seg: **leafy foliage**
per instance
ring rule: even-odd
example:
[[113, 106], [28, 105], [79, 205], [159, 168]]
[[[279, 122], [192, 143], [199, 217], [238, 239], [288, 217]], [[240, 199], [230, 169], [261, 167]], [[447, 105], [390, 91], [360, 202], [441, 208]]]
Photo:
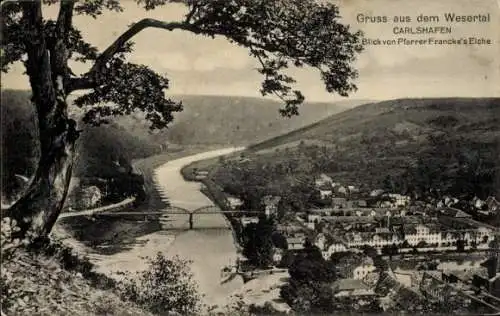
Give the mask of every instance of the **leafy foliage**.
[[315, 68], [319, 71], [328, 91], [335, 91], [344, 96], [357, 87], [349, 81], [355, 78], [357, 74], [350, 65], [362, 48], [359, 41], [360, 33], [350, 33], [349, 28], [337, 22], [339, 15], [338, 9], [334, 4], [294, 0], [255, 1], [251, 0], [241, 0], [228, 2], [223, 0], [215, 1], [199, 1], [194, 3], [191, 19], [198, 30], [202, 33], [210, 36], [223, 35], [231, 41], [250, 49], [250, 54], [259, 60], [261, 64], [259, 72], [265, 76], [261, 91], [263, 95], [275, 94], [285, 102], [285, 106], [281, 113], [288, 116], [298, 114], [297, 107], [305, 99], [299, 90], [294, 90], [289, 86], [296, 81], [283, 71], [291, 66], [300, 67], [307, 65]]
[[[359, 32], [351, 32], [348, 26], [339, 23], [339, 10], [334, 4], [294, 0], [255, 1], [251, 0], [226, 1], [222, 0], [179, 1], [157, 0], [137, 0], [137, 4], [148, 10], [173, 3], [183, 3], [188, 10], [184, 20], [171, 23], [153, 20], [144, 20], [134, 24], [100, 55], [94, 46], [83, 39], [80, 32], [71, 25], [64, 39], [70, 60], [95, 63], [89, 72], [77, 78], [68, 66], [68, 93], [80, 89], [91, 89], [92, 91], [79, 99], [77, 104], [86, 108], [86, 119], [89, 123], [98, 124], [105, 122], [105, 117], [131, 113], [136, 109], [146, 112], [152, 128], [164, 128], [172, 119], [171, 113], [181, 110], [182, 106], [165, 97], [164, 93], [168, 86], [168, 79], [143, 65], [136, 65], [126, 61], [126, 54], [132, 53], [132, 37], [146, 27], [163, 28], [167, 30], [179, 29], [211, 37], [220, 36], [226, 37], [229, 41], [249, 49], [249, 54], [257, 59], [262, 67], [258, 70], [264, 77], [261, 91], [263, 95], [274, 94], [286, 103], [281, 113], [286, 116], [298, 115], [298, 105], [303, 104], [304, 98], [301, 92], [292, 88], [296, 80], [286, 73], [287, 68], [309, 66], [317, 69], [329, 92], [337, 92], [344, 97], [357, 88], [352, 81], [358, 76], [351, 64], [362, 49]], [[8, 71], [9, 65], [21, 59], [26, 50], [25, 44], [36, 37], [27, 21], [23, 19], [23, 6], [13, 2], [4, 4], [2, 48], [2, 71]], [[60, 18], [74, 15], [86, 15], [96, 19], [105, 10], [122, 12], [123, 8], [118, 0], [85, 0], [76, 2], [71, 8], [72, 12], [63, 12], [61, 7]], [[59, 21], [45, 20], [40, 27], [46, 38], [49, 50], [53, 50], [61, 35]], [[46, 0], [44, 4], [55, 5], [58, 1]]]
[[[307, 2], [296, 0], [285, 0], [263, 1], [241, 0], [228, 2], [221, 0], [213, 1], [205, 0], [203, 1], [178, 1], [187, 3], [191, 8], [188, 18], [202, 33], [210, 36], [221, 35], [242, 46], [250, 48], [250, 53], [261, 62], [262, 68], [258, 71], [266, 77], [262, 86], [262, 94], [277, 93], [284, 97], [292, 96], [285, 109], [286, 113], [292, 114], [293, 108], [303, 100], [299, 91], [293, 91], [288, 85], [296, 81], [281, 71], [291, 66], [300, 67], [308, 65], [319, 70], [329, 92], [337, 91], [341, 96], [356, 88], [350, 81], [358, 75], [349, 64], [354, 61], [355, 55], [361, 51], [360, 32], [351, 33], [348, 27], [337, 22], [339, 15], [338, 7], [330, 3]], [[170, 2], [164, 0], [141, 0], [147, 10]]]
[[21, 240], [13, 238], [13, 234], [19, 230], [16, 221], [4, 216], [1, 223], [1, 236], [2, 264], [0, 280], [0, 292], [2, 299], [2, 312], [11, 315], [28, 314], [35, 315], [53, 315], [56, 310], [59, 314], [85, 315], [109, 314], [124, 315], [150, 315], [147, 311], [141, 310], [129, 302], [120, 300], [113, 292], [116, 283], [105, 276], [92, 271], [93, 266], [89, 261], [74, 254], [71, 248], [63, 245], [59, 242], [46, 240], [35, 249], [28, 239]]
[[149, 267], [145, 271], [141, 272], [136, 276], [127, 275], [120, 286], [121, 296], [125, 299], [133, 301], [149, 310], [153, 313], [163, 315], [169, 312], [185, 315], [190, 315], [195, 314], [200, 311], [200, 298], [197, 292], [196, 286], [192, 278], [192, 274], [187, 269], [187, 262], [178, 258], [168, 259], [159, 252], [155, 257], [149, 259]]
[[243, 231], [243, 253], [253, 266], [265, 268], [271, 265], [273, 258], [273, 249], [272, 236], [274, 229], [272, 221], [261, 216], [258, 223], [251, 223], [246, 226]]
[[97, 18], [97, 16], [101, 15], [104, 9], [117, 12], [122, 12], [123, 8], [120, 5], [120, 0], [85, 0], [80, 2], [74, 7], [76, 14], [83, 14], [92, 16], [93, 18]]
[[283, 286], [280, 291], [281, 296], [295, 311], [305, 313], [319, 313], [332, 312], [333, 296], [331, 288], [331, 283], [337, 279], [335, 268], [330, 262], [324, 260], [318, 248], [307, 242], [304, 251], [296, 254], [292, 263], [289, 268], [290, 279], [288, 283]]
[[[76, 99], [75, 104], [80, 107], [87, 108], [84, 118], [84, 122], [96, 125], [108, 122], [107, 120], [111, 117], [119, 115], [130, 114], [137, 110], [140, 110], [146, 113], [145, 118], [152, 123], [151, 128], [156, 129], [165, 128], [169, 122], [173, 120], [172, 112], [177, 112], [182, 110], [182, 104], [165, 98], [164, 90], [168, 89], [168, 78], [157, 74], [152, 70], [145, 66], [128, 63], [121, 59], [115, 59], [110, 65], [111, 71], [104, 74], [106, 84], [96, 88], [90, 93]], [[105, 105], [93, 106], [96, 104], [103, 104]]]

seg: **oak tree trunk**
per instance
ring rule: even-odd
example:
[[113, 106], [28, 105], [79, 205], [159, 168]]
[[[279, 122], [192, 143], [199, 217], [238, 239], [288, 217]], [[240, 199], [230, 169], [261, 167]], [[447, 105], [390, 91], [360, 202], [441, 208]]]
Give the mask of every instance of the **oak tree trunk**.
[[51, 37], [47, 37], [44, 28], [40, 1], [26, 1], [21, 3], [23, 10], [23, 21], [29, 28], [30, 40], [25, 43], [27, 56], [26, 67], [32, 90], [32, 101], [37, 113], [40, 148], [40, 158], [37, 170], [33, 179], [23, 197], [14, 204], [9, 210], [9, 216], [16, 219], [21, 229], [17, 236], [22, 237], [28, 236], [32, 239], [48, 236], [63, 207], [68, 191], [75, 155], [75, 144], [79, 133], [76, 129], [76, 122], [69, 118], [65, 87], [69, 79], [67, 39], [70, 27], [74, 1], [62, 1], [55, 32]]
[[33, 179], [24, 195], [9, 210], [10, 216], [17, 220], [18, 224], [21, 229], [18, 235], [23, 237], [28, 234], [35, 238], [44, 237], [49, 234], [57, 219], [64, 205], [69, 187], [75, 155], [75, 143], [79, 133], [76, 131], [74, 121], [65, 118], [61, 118], [61, 123], [59, 130], [54, 128], [44, 131], [40, 130], [41, 138], [47, 138], [47, 143], [42, 148], [41, 155], [36, 172]]

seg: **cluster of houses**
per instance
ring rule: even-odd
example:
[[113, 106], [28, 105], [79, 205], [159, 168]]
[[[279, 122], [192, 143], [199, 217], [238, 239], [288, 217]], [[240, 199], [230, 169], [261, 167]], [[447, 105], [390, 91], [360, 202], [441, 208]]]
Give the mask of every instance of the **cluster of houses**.
[[337, 222], [374, 222], [378, 219], [385, 217], [387, 218], [396, 217], [403, 217], [407, 214], [407, 210], [402, 208], [400, 209], [374, 208], [362, 207], [354, 207], [350, 208], [344, 208], [340, 209], [334, 208], [330, 208], [312, 209], [299, 215], [303, 217], [307, 221], [307, 225], [311, 230], [315, 230], [317, 225], [322, 222], [332, 223]]
[[333, 181], [332, 178], [324, 174], [322, 174], [315, 179], [315, 188], [319, 193], [320, 199], [330, 202], [331, 201], [332, 208], [337, 209], [341, 209], [357, 207], [367, 207], [369, 203], [368, 201], [375, 204], [374, 207], [387, 208], [398, 208], [408, 206], [410, 202], [410, 197], [404, 195], [393, 193], [388, 193], [381, 189], [373, 190], [369, 192], [364, 192], [356, 186], [352, 185], [345, 185]]
[[395, 221], [387, 227], [373, 227], [380, 224], [365, 224], [365, 231], [360, 231], [351, 225], [344, 224], [333, 227], [327, 227], [317, 234], [315, 238], [314, 243], [322, 252], [325, 259], [330, 258], [335, 253], [344, 252], [368, 247], [375, 248], [380, 254], [384, 248], [391, 247], [397, 247], [398, 252], [408, 252], [418, 249], [419, 251], [442, 250], [450, 250], [457, 249], [458, 244], [463, 243], [464, 249], [476, 248], [477, 249], [488, 249], [490, 244], [495, 238], [495, 230], [483, 226], [475, 227], [469, 225], [459, 229], [448, 226], [440, 222], [438, 218], [430, 218], [424, 222], [418, 218], [406, 218], [403, 220]]
[[[328, 199], [330, 205], [324, 208], [312, 209], [296, 214], [297, 223], [278, 226], [278, 231], [286, 238], [289, 250], [301, 250], [307, 237], [314, 236], [313, 242], [322, 252], [327, 260], [332, 254], [370, 247], [374, 248], [380, 253], [386, 247], [397, 247], [398, 252], [441, 250], [454, 250], [462, 243], [463, 249], [487, 249], [491, 241], [495, 239], [495, 232], [492, 228], [470, 224], [472, 215], [448, 206], [456, 204], [456, 199], [449, 197], [443, 199], [442, 205], [430, 212], [410, 206], [410, 197], [399, 194], [386, 193], [382, 189], [363, 193], [354, 186], [346, 186], [333, 182], [331, 178], [323, 174], [316, 179], [316, 187], [320, 192], [322, 198]], [[263, 201], [266, 217], [277, 213], [280, 196], [264, 196]], [[492, 197], [479, 206], [495, 211], [499, 203]], [[258, 217], [242, 216], [240, 220], [243, 226], [258, 222]], [[240, 206], [241, 201], [229, 197], [232, 207]], [[376, 201], [376, 205], [368, 205]], [[458, 226], [450, 223], [457, 222]]]
[[[441, 260], [437, 259], [434, 268], [419, 269], [420, 263], [429, 263], [428, 259], [410, 260], [410, 266], [406, 266], [405, 262], [390, 262], [385, 268], [375, 264], [372, 258], [360, 252], [351, 252], [334, 259], [339, 279], [331, 284], [332, 294], [339, 299], [344, 298], [354, 300], [360, 305], [364, 302], [377, 301], [384, 310], [390, 310], [391, 306], [398, 305], [420, 309], [431, 303], [439, 303], [451, 306], [458, 311], [480, 311], [496, 311], [500, 309], [500, 300], [496, 299], [492, 301], [492, 295], [496, 296], [500, 295], [500, 266], [496, 257], [486, 259], [485, 255], [470, 256], [468, 259], [448, 257], [444, 256]], [[395, 310], [399, 310], [402, 306], [398, 306]]]
[[[465, 206], [471, 214], [476, 214], [485, 217], [490, 217], [499, 216], [500, 212], [500, 203], [494, 196], [490, 196], [484, 200], [480, 199], [477, 196], [467, 202]], [[436, 206], [437, 208], [452, 207], [456, 206], [460, 201], [460, 200], [454, 197], [449, 196], [445, 196], [437, 202]]]
[[[378, 300], [383, 296], [392, 304], [412, 304], [417, 301], [424, 305], [429, 299], [435, 302], [448, 302], [459, 287], [466, 288], [465, 296], [454, 295], [462, 300], [460, 303], [468, 302], [476, 293], [470, 293], [471, 289], [482, 289], [495, 295], [500, 295], [500, 252], [492, 260], [496, 260], [494, 265], [489, 264], [487, 270], [483, 265], [484, 257], [468, 264], [460, 263], [441, 262], [433, 269], [415, 269], [411, 272], [396, 270], [388, 274], [382, 271], [365, 252], [366, 248], [373, 248], [379, 255], [390, 250], [389, 254], [413, 252], [417, 255], [432, 250], [434, 255], [448, 254], [460, 248], [464, 250], [473, 249], [488, 250], [495, 239], [497, 231], [494, 227], [483, 225], [473, 220], [470, 214], [453, 207], [459, 202], [457, 198], [447, 197], [429, 208], [411, 202], [410, 197], [381, 190], [363, 191], [356, 187], [333, 182], [331, 178], [323, 174], [316, 179], [315, 185], [325, 207], [294, 214], [294, 218], [277, 224], [277, 231], [286, 239], [287, 250], [275, 249], [274, 262], [280, 262], [285, 251], [300, 251], [308, 240], [319, 248], [325, 260], [336, 258], [335, 265], [340, 278], [331, 285], [332, 292], [335, 297], [349, 299], [354, 298], [367, 301]], [[489, 198], [484, 201], [477, 199], [471, 202], [478, 211], [485, 215], [498, 214], [500, 210], [500, 203], [494, 198]], [[266, 216], [272, 216], [278, 212], [279, 196], [267, 196], [262, 199]], [[239, 218], [243, 226], [259, 222], [257, 217], [244, 216]], [[234, 198], [227, 198], [232, 208], [241, 207], [241, 201]], [[387, 284], [388, 293], [384, 294], [380, 284]], [[481, 297], [475, 299], [481, 301]]]

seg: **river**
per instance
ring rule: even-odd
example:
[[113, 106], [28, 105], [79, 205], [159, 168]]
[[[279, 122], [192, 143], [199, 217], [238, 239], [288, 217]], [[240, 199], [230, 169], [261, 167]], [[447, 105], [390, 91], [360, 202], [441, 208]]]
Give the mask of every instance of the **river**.
[[[242, 279], [237, 278], [230, 282], [221, 285], [220, 271], [224, 266], [235, 262], [237, 254], [230, 225], [226, 220], [223, 214], [194, 215], [194, 229], [183, 231], [177, 234], [174, 240], [166, 250], [166, 255], [175, 256], [192, 261], [191, 267], [195, 280], [198, 282], [200, 293], [204, 295], [204, 303], [208, 305], [223, 305], [227, 302], [228, 296], [243, 285]], [[183, 167], [193, 162], [228, 154], [244, 148], [230, 148], [226, 149], [211, 151], [170, 161], [156, 169], [155, 177], [158, 188], [170, 202], [171, 206], [192, 210], [206, 206], [214, 206], [211, 200], [200, 192], [200, 183], [185, 181], [180, 172]], [[168, 224], [175, 228], [188, 228], [188, 219], [186, 215], [173, 214], [168, 216]]]
[[169, 214], [169, 210], [176, 210], [175, 207], [191, 211], [206, 206], [216, 206], [200, 191], [201, 183], [185, 181], [180, 170], [185, 166], [196, 161], [208, 159], [242, 150], [244, 148], [228, 148], [218, 150], [209, 151], [173, 160], [162, 165], [155, 170], [154, 179], [156, 188], [160, 193], [163, 199], [168, 200], [172, 208], [166, 209], [165, 216], [160, 217], [161, 229], [135, 239], [134, 243], [126, 250], [106, 255], [93, 252], [74, 239], [69, 237], [66, 232], [56, 225], [55, 230], [57, 235], [62, 238], [76, 250], [87, 255], [95, 265], [97, 271], [120, 279], [119, 270], [133, 273], [147, 269], [147, 262], [143, 257], [154, 257], [159, 251], [169, 257], [177, 256], [183, 259], [191, 261], [191, 270], [200, 292], [203, 296], [203, 303], [208, 306], [225, 306], [232, 293], [242, 287], [243, 282], [239, 276], [226, 283], [221, 284], [221, 269], [230, 263], [234, 264], [237, 254], [230, 225], [221, 213], [194, 215], [194, 230], [189, 230], [189, 218], [187, 214]]
[[[146, 257], [152, 257], [161, 252], [168, 257], [178, 256], [182, 259], [192, 261], [190, 267], [205, 305], [223, 307], [228, 304], [234, 304], [241, 296], [246, 303], [261, 305], [269, 301], [279, 310], [288, 311], [289, 306], [280, 301], [279, 286], [288, 277], [288, 273], [276, 273], [244, 283], [239, 275], [221, 285], [221, 269], [228, 264], [234, 264], [237, 254], [231, 228], [222, 213], [194, 215], [194, 230], [188, 230], [189, 226], [188, 215], [168, 213], [176, 207], [191, 211], [206, 206], [216, 207], [200, 190], [201, 183], [185, 181], [181, 174], [181, 169], [190, 163], [232, 153], [244, 148], [227, 148], [225, 149], [209, 151], [169, 161], [156, 169], [154, 175], [155, 185], [163, 199], [168, 200], [173, 208], [166, 209], [165, 216], [160, 217], [160, 225], [152, 227], [152, 232], [133, 239], [133, 243], [123, 250], [109, 254], [97, 253], [73, 237], [63, 225], [56, 225], [52, 233], [79, 253], [86, 255], [94, 264], [97, 271], [118, 279], [122, 278], [121, 271], [132, 273], [143, 271], [148, 267]], [[148, 225], [144, 223], [126, 221], [120, 224], [132, 228], [136, 225]], [[106, 229], [105, 221], [102, 226], [92, 223], [86, 225], [97, 226], [98, 233]]]

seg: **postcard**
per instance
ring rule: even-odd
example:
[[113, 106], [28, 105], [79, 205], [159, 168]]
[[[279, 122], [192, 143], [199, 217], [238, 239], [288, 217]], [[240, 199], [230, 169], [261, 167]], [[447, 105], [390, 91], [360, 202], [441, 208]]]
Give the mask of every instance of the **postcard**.
[[500, 315], [500, 27], [500, 1], [495, 0], [78, 0], [1, 1], [1, 263], [1, 315], [379, 315], [416, 314]]

